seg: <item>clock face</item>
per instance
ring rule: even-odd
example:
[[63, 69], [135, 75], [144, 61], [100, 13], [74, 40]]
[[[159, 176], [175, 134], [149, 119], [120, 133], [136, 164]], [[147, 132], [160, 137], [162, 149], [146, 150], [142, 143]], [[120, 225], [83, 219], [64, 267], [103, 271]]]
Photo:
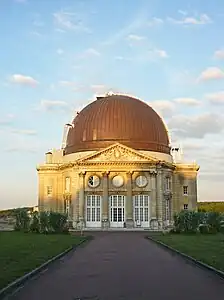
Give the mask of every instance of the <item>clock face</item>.
[[124, 181], [123, 177], [119, 175], [118, 175], [114, 177], [113, 176], [112, 183], [115, 187], [121, 187], [123, 185]]
[[145, 187], [146, 186], [148, 182], [146, 177], [141, 175], [137, 177], [136, 180], [136, 185], [139, 187]]
[[90, 176], [88, 180], [88, 185], [93, 188], [97, 187], [98, 185], [99, 187], [100, 182], [100, 178], [98, 176], [94, 175], [92, 176]]

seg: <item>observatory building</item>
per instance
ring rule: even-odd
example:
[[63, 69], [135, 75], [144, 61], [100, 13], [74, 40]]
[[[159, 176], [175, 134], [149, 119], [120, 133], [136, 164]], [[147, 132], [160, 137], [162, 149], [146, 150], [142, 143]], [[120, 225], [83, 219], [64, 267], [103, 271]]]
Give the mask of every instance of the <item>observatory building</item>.
[[162, 229], [172, 222], [174, 213], [186, 209], [193, 210], [197, 208], [197, 173], [200, 167], [195, 163], [184, 163], [182, 158], [180, 149], [176, 147], [171, 147], [167, 129], [161, 117], [148, 105], [140, 100], [130, 96], [110, 93], [99, 97], [77, 114], [71, 124], [66, 124], [63, 141], [61, 149], [47, 152], [45, 162], [37, 166], [39, 181], [39, 193], [38, 205], [40, 211], [55, 211], [67, 214], [70, 222], [74, 228], [98, 229], [127, 228]]

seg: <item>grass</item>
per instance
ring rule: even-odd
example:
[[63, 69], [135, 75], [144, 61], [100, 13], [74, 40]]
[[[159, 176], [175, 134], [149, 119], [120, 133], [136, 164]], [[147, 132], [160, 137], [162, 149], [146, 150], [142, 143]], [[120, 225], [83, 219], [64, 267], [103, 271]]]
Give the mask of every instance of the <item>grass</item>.
[[53, 257], [69, 248], [69, 247], [77, 244], [85, 238], [80, 236], [64, 235], [49, 235], [13, 232], [0, 232], [0, 289], [4, 287], [11, 282], [31, 271]]
[[216, 268], [224, 272], [224, 234], [194, 234], [190, 235], [180, 234], [169, 234], [165, 235], [159, 234], [152, 234], [151, 237], [156, 240], [160, 241], [178, 250], [183, 253], [188, 255], [198, 260]]

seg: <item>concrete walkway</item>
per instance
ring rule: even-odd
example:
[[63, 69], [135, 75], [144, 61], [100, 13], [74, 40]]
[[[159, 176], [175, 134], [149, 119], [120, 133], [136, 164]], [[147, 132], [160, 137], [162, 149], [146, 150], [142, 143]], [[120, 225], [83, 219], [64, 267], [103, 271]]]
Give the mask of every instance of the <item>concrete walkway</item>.
[[224, 300], [224, 281], [218, 277], [187, 262], [181, 258], [170, 253], [151, 242], [143, 238], [143, 233], [116, 232], [112, 233], [101, 233], [96, 233], [96, 238], [85, 247], [81, 248], [55, 263], [41, 275], [29, 282], [21, 289], [16, 292], [10, 299], [23, 300], [68, 300], [83, 299], [118, 300], [122, 299], [131, 300], [147, 300], [151, 299], [156, 300], [167, 299], [196, 300], [200, 299], [207, 300]]

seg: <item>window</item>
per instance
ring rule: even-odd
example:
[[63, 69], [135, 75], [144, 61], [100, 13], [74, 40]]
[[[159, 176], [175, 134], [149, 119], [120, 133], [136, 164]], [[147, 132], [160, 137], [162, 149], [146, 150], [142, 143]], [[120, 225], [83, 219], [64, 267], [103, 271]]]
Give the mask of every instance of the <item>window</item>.
[[88, 185], [93, 188], [97, 187], [100, 183], [100, 178], [98, 176], [94, 175], [92, 177], [91, 175], [88, 179]]
[[53, 186], [47, 186], [47, 196], [52, 196], [52, 191], [53, 193], [52, 187]]
[[66, 177], [65, 180], [65, 192], [68, 192], [66, 193], [70, 192], [70, 185], [71, 181], [70, 177]]
[[184, 204], [184, 210], [187, 210], [188, 208], [188, 204]]
[[188, 186], [183, 186], [183, 195], [188, 195]]
[[166, 177], [165, 180], [165, 189], [166, 191], [170, 191], [171, 189], [171, 178], [170, 177]]
[[166, 201], [165, 214], [165, 220], [170, 220], [170, 200], [167, 199]]
[[69, 200], [65, 200], [64, 203], [65, 208], [65, 212], [67, 215], [68, 217], [70, 213], [71, 201]]

